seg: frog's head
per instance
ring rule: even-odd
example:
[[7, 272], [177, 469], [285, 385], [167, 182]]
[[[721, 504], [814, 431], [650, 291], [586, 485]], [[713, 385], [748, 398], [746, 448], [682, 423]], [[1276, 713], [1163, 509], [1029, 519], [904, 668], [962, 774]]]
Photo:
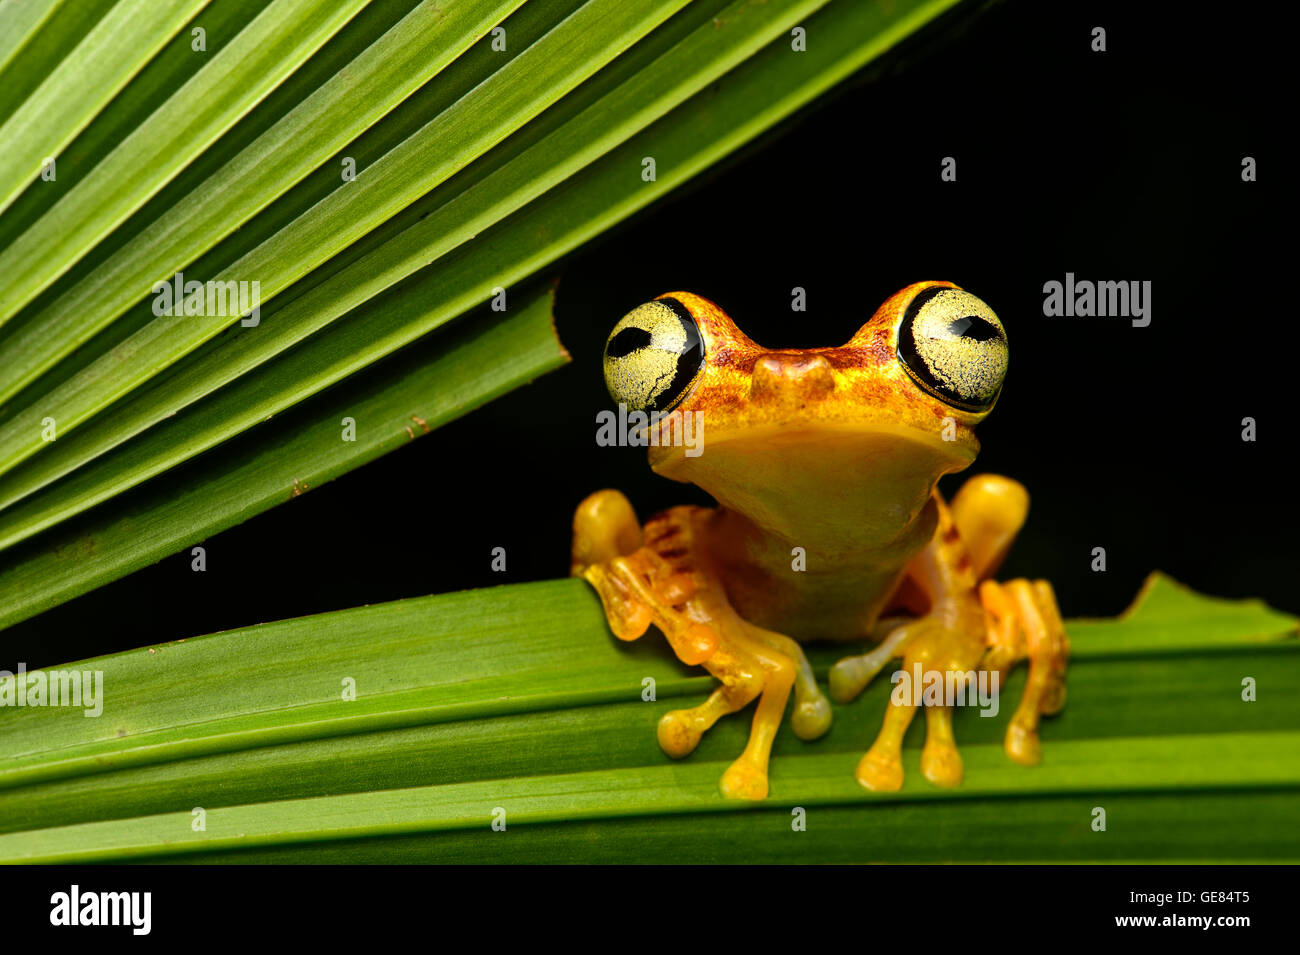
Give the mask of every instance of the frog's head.
[[701, 486], [720, 501], [776, 531], [798, 533], [797, 524], [846, 505], [861, 519], [878, 522], [881, 535], [920, 512], [940, 475], [964, 469], [974, 460], [979, 446], [973, 429], [994, 407], [1009, 360], [1003, 324], [984, 302], [949, 282], [919, 282], [893, 295], [843, 347], [768, 350], [751, 341], [716, 304], [690, 293], [671, 292], [629, 312], [613, 329], [605, 349], [605, 379], [611, 395], [631, 409], [670, 415], [666, 424], [676, 427], [676, 412], [703, 434], [701, 443], [662, 443], [649, 449], [651, 467], [665, 476]]

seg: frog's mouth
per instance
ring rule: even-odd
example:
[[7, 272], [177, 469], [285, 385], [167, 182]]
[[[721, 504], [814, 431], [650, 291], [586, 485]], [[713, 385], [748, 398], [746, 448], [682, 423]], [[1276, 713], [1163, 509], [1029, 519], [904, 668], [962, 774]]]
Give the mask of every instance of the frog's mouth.
[[880, 546], [898, 538], [920, 514], [940, 476], [967, 468], [977, 455], [978, 443], [969, 431], [948, 442], [938, 433], [890, 423], [819, 423], [702, 433], [694, 449], [685, 444], [650, 447], [650, 466], [666, 478], [699, 485], [726, 507], [746, 515], [756, 524], [793, 542], [823, 538], [829, 533], [848, 534], [863, 546]]

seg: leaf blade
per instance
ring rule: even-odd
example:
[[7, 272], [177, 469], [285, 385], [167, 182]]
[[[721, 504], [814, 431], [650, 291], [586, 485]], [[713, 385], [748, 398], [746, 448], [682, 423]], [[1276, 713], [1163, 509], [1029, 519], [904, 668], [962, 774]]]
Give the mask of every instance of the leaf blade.
[[[136, 128], [69, 193], [0, 254], [0, 270], [8, 279], [0, 289], [0, 325], [4, 324], [137, 209], [299, 67], [370, 1], [360, 0], [331, 3], [320, 0], [275, 0], [141, 125]], [[0, 402], [8, 399], [18, 388], [0, 388]], [[28, 373], [23, 385], [38, 373]]]
[[20, 333], [0, 342], [0, 404], [10, 399], [116, 319], [160, 277], [174, 274], [235, 230], [441, 72], [523, 0], [501, 0], [473, 5], [461, 2], [445, 13], [437, 3], [425, 0], [352, 61], [345, 70], [334, 75], [188, 195], [182, 197], [168, 218], [155, 221], [31, 319]]
[[[247, 276], [257, 276], [264, 303], [445, 179], [551, 104], [681, 7], [687, 0], [591, 0], [457, 103], [445, 115], [434, 120], [349, 183], [211, 281], [254, 281]], [[215, 316], [186, 314], [182, 322], [160, 317], [0, 428], [0, 472], [6, 471], [47, 445], [31, 424], [53, 417], [62, 435], [79, 426], [135, 388], [241, 319], [238, 314]]]
[[83, 129], [100, 110], [209, 0], [120, 0], [42, 84], [0, 128], [0, 141], [6, 142], [6, 150], [0, 154], [0, 213], [39, 174], [44, 158], [53, 157]]
[[[572, 826], [613, 818], [639, 818], [708, 813], [748, 814], [752, 807], [722, 798], [716, 782], [726, 763], [695, 763], [687, 765], [521, 778], [279, 801], [206, 810], [206, 830], [194, 832], [190, 811], [0, 835], [0, 861], [62, 863], [141, 859], [448, 831], [479, 832], [481, 848], [490, 853], [493, 815], [504, 808], [508, 825], [527, 827], [554, 824]], [[774, 792], [763, 809], [925, 802], [949, 803], [1030, 796], [1093, 796], [1099, 788], [1114, 794], [1281, 789], [1293, 793], [1300, 787], [1300, 733], [1224, 734], [1183, 739], [1177, 754], [1162, 739], [1058, 743], [1045, 764], [1030, 771], [1007, 761], [997, 746], [966, 747], [967, 764], [980, 782], [945, 791], [925, 788], [913, 770], [899, 793], [869, 793], [855, 783], [852, 758], [809, 756], [788, 758], [773, 767]], [[1300, 842], [1294, 830], [1284, 844], [1290, 855], [1300, 854]], [[568, 846], [567, 860], [579, 859], [580, 843]], [[1107, 767], [1099, 784], [1094, 774], [1100, 765]], [[1285, 766], [1274, 759], [1281, 750]]]

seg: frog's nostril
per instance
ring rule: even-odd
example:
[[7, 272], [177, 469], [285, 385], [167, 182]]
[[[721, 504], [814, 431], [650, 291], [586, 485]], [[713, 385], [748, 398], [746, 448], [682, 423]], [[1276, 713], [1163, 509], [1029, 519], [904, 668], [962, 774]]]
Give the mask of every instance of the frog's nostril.
[[752, 400], [786, 400], [805, 401], [826, 398], [834, 389], [834, 376], [829, 362], [822, 355], [771, 355], [761, 358], [756, 362], [752, 376]]

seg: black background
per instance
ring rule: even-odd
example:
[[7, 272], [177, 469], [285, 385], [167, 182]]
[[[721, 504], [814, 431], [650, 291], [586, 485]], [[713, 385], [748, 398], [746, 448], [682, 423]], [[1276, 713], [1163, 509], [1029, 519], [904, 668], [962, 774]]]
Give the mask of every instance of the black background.
[[[494, 920], [492, 939], [507, 947], [536, 945], [537, 927], [555, 919], [555, 894], [597, 897], [614, 880], [631, 898], [653, 898], [662, 889], [663, 869], [626, 866], [551, 867], [546, 874], [548, 892], [538, 892], [536, 869], [519, 867], [443, 867], [436, 882], [411, 878], [407, 867], [368, 867], [362, 878], [340, 878], [338, 866], [244, 866], [234, 872], [222, 866], [145, 866], [61, 866], [0, 869], [10, 922], [23, 936], [136, 946], [190, 941], [199, 928], [206, 940], [246, 947], [251, 929], [269, 943], [374, 944], [375, 924], [405, 926], [430, 912], [446, 921], [485, 911], [483, 899], [508, 894], [511, 917]], [[978, 917], [942, 927], [981, 938], [993, 928], [994, 910], [1000, 915], [999, 928], [1010, 937], [1108, 941], [1117, 935], [1188, 949], [1188, 941], [1213, 939], [1221, 949], [1239, 940], [1275, 938], [1290, 923], [1292, 897], [1279, 882], [1277, 867], [1233, 866], [1230, 871], [1199, 866], [1069, 866], [999, 867], [997, 879], [980, 878], [965, 866], [929, 866], [924, 892], [907, 883], [902, 872], [889, 871], [872, 886], [873, 898], [888, 903], [887, 918], [819, 927], [816, 940], [824, 946], [863, 939], [893, 947], [917, 945], [917, 928], [935, 922], [935, 899], [960, 898]], [[151, 891], [152, 930], [148, 936], [134, 936], [128, 927], [50, 927], [51, 896], [76, 884], [80, 891]], [[801, 867], [800, 886], [829, 911], [840, 912], [861, 904], [861, 883], [844, 866]], [[578, 948], [597, 948], [627, 926], [627, 915], [616, 906], [598, 905], [563, 927], [567, 942]], [[1174, 927], [1116, 926], [1116, 916], [1247, 916], [1250, 926]], [[709, 897], [735, 912], [749, 912], [755, 904], [750, 881], [719, 869]], [[717, 906], [684, 906], [670, 910], [673, 929], [699, 936], [718, 931]], [[1156, 905], [1132, 902], [1133, 895], [1181, 891], [1192, 891], [1198, 902]], [[226, 899], [235, 880], [245, 888], [236, 905], [195, 907], [194, 898]], [[1199, 903], [1200, 892], [1245, 892], [1248, 902]]]
[[[1127, 606], [1147, 572], [1158, 567], [1204, 593], [1260, 597], [1285, 610], [1300, 611], [1290, 444], [1295, 428], [1286, 387], [1295, 380], [1295, 321], [1282, 260], [1280, 157], [1270, 148], [1284, 89], [1272, 74], [1285, 66], [1268, 51], [1282, 27], [1233, 11], [1229, 22], [1203, 20], [1181, 7], [1020, 2], [998, 5], [978, 19], [952, 18], [706, 176], [645, 211], [559, 266], [558, 330], [572, 364], [403, 449], [207, 541], [208, 572], [192, 573], [188, 550], [7, 631], [0, 667], [37, 666], [258, 622], [435, 592], [565, 575], [572, 508], [587, 493], [607, 485], [625, 490], [641, 514], [708, 497], [650, 473], [642, 449], [596, 447], [595, 412], [607, 406], [599, 353], [611, 326], [631, 307], [668, 290], [691, 290], [718, 301], [753, 339], [771, 348], [842, 343], [897, 289], [921, 279], [953, 280], [986, 300], [1005, 321], [1011, 345], [1011, 371], [998, 407], [978, 431], [984, 447], [973, 471], [1003, 472], [1027, 484], [1033, 501], [1029, 520], [1001, 575], [1050, 578], [1067, 616], [1114, 614]], [[1081, 279], [1152, 281], [1152, 324], [1138, 329], [1122, 318], [1044, 318], [1042, 284], [1069, 271]], [[1259, 182], [1241, 182], [1243, 156], [1258, 159]], [[507, 548], [507, 573], [490, 572], [491, 549]], [[1107, 52], [1090, 51], [1092, 27], [1107, 28]], [[790, 312], [794, 286], [807, 289], [808, 312]], [[1090, 571], [1092, 548], [1106, 547], [1108, 571]], [[1258, 420], [1258, 442], [1240, 440], [1245, 416]], [[957, 159], [957, 182], [939, 180], [946, 155]]]

